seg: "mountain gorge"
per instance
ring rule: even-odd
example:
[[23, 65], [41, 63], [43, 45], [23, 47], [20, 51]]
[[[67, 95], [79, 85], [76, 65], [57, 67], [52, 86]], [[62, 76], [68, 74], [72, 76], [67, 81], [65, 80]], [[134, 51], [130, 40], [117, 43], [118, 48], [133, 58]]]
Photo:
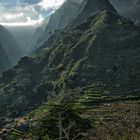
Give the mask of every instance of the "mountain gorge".
[[[11, 137], [17, 139], [17, 132], [19, 137], [24, 137], [28, 134], [32, 134], [32, 136], [28, 135], [29, 139], [37, 139], [48, 140], [49, 138], [56, 139], [59, 137], [59, 133], [57, 129], [58, 124], [57, 120], [60, 110], [65, 114], [64, 122], [69, 123], [67, 119], [71, 120], [76, 119], [74, 121], [76, 125], [68, 124], [76, 131], [72, 131], [70, 138], [74, 137], [78, 140], [83, 138], [88, 140], [93, 140], [91, 136], [87, 136], [92, 131], [95, 138], [100, 140], [99, 132], [106, 132], [106, 125], [111, 121], [114, 127], [118, 127], [113, 124], [113, 118], [106, 119], [105, 114], [97, 120], [98, 116], [95, 111], [94, 108], [100, 112], [104, 113], [99, 109], [104, 110], [108, 107], [112, 112], [106, 115], [113, 114], [113, 109], [115, 108], [114, 112], [117, 112], [118, 118], [122, 118], [122, 112], [124, 111], [130, 115], [132, 109], [127, 109], [136, 103], [135, 108], [139, 108], [140, 90], [140, 60], [140, 28], [131, 21], [121, 16], [110, 3], [108, 0], [87, 0], [83, 3], [77, 4], [79, 8], [76, 7], [73, 11], [77, 16], [70, 12], [74, 7], [69, 4], [65, 3], [51, 18], [47, 28], [46, 29], [46, 41], [32, 56], [21, 58], [17, 65], [11, 69], [3, 73], [0, 85], [0, 110], [1, 118], [0, 127], [4, 127], [8, 130], [7, 124], [13, 125], [14, 119], [25, 115], [27, 119], [34, 121], [25, 132], [14, 124], [18, 131], [9, 130], [13, 132]], [[114, 139], [114, 134], [118, 140], [124, 133], [126, 126], [122, 124], [122, 132], [113, 134], [113, 128], [110, 135], [107, 131], [105, 140], [110, 136], [110, 140]], [[76, 108], [80, 107], [85, 109], [79, 117], [75, 113], [69, 106], [63, 106], [64, 103], [72, 105]], [[71, 9], [68, 13], [71, 15], [64, 19], [63, 15], [64, 11], [62, 10], [65, 6]], [[52, 25], [58, 31], [54, 31], [48, 36], [48, 32], [52, 31]], [[100, 130], [93, 133], [93, 130], [92, 125]], [[54, 22], [55, 26], [50, 22], [53, 20], [60, 22]], [[54, 102], [49, 107], [47, 106], [49, 102]], [[87, 121], [85, 121], [85, 115], [89, 117]], [[92, 123], [93, 124], [89, 125], [89, 118]], [[139, 126], [137, 126], [135, 130], [139, 130]], [[139, 117], [138, 111], [136, 111], [137, 116]], [[77, 136], [77, 131], [81, 134]], [[5, 136], [5, 132], [0, 135]], [[67, 134], [65, 130], [63, 134]], [[69, 20], [73, 20], [70, 23]], [[139, 118], [137, 124], [140, 121]], [[89, 132], [85, 132], [86, 129]], [[127, 124], [126, 119], [125, 122]]]

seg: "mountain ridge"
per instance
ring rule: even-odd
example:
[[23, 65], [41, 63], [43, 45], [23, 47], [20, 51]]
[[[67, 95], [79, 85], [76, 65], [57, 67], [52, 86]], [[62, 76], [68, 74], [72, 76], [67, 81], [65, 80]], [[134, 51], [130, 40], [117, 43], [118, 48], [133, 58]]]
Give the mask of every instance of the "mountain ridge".
[[75, 22], [76, 24], [80, 23], [84, 21], [89, 17], [98, 13], [104, 10], [115, 12], [116, 12], [115, 8], [113, 7], [109, 1], [110, 0], [85, 0], [85, 5], [82, 11], [77, 17]]
[[[51, 15], [49, 20], [48, 24], [47, 24], [42, 36], [41, 35], [37, 42], [37, 47], [41, 46], [44, 42], [46, 42], [49, 37], [55, 32], [55, 30], [63, 29], [64, 28], [75, 18], [76, 18], [77, 14], [79, 13], [81, 8], [83, 4], [83, 2], [82, 1], [66, 0], [63, 4], [59, 9], [55, 11], [55, 13]], [[67, 12], [64, 12], [65, 11]]]
[[[91, 111], [100, 104], [110, 107], [115, 102], [122, 103], [122, 101], [139, 101], [140, 97], [139, 95], [140, 89], [139, 83], [140, 81], [140, 73], [139, 69], [140, 63], [139, 59], [140, 57], [140, 28], [131, 21], [121, 16], [114, 10], [107, 10], [106, 8], [101, 10], [101, 11], [91, 15], [87, 13], [87, 21], [83, 16], [83, 23], [76, 25], [70, 25], [63, 29], [57, 31], [43, 44], [39, 50], [30, 57], [22, 57], [18, 64], [11, 69], [3, 73], [0, 85], [0, 99], [4, 99], [0, 103], [0, 113], [4, 124], [8, 121], [4, 119], [7, 118], [9, 122], [13, 122], [16, 117], [23, 116], [30, 116], [33, 121], [34, 111], [40, 116], [35, 118], [35, 122], [39, 126], [35, 129], [38, 131], [31, 131], [32, 135], [35, 132], [40, 132], [34, 135], [38, 138], [46, 138], [46, 134], [45, 130], [52, 139], [57, 138], [58, 134], [56, 129], [52, 132], [52, 128], [57, 128], [57, 122], [57, 121], [50, 118], [60, 114], [59, 110], [67, 111], [66, 116], [71, 113], [69, 103], [74, 104], [74, 108], [83, 107], [90, 107]], [[68, 104], [68, 110], [62, 105], [66, 103]], [[85, 13], [84, 7], [81, 12]], [[47, 106], [49, 102], [53, 103], [48, 106]], [[95, 116], [91, 119], [95, 121]], [[52, 133], [57, 132], [56, 136]], [[87, 112], [86, 116], [91, 114]], [[52, 122], [56, 123], [51, 126]], [[0, 127], [4, 127], [2, 123]], [[125, 112], [131, 112], [130, 110]], [[31, 122], [32, 126], [34, 123]], [[77, 115], [75, 119], [77, 120]], [[88, 110], [84, 110], [84, 112]], [[19, 131], [18, 127], [16, 127]]]
[[[108, 11], [104, 11], [90, 18], [84, 23], [74, 28], [63, 31], [59, 37], [60, 42], [57, 42], [50, 48], [43, 49], [40, 54], [38, 54], [32, 58], [25, 57], [20, 60], [17, 66], [10, 70], [3, 73], [2, 79], [1, 90], [1, 94], [8, 93], [12, 96], [6, 98], [12, 98], [16, 100], [15, 102], [19, 102], [20, 96], [22, 96], [21, 104], [22, 104], [23, 110], [29, 106], [33, 107], [35, 103], [39, 105], [39, 104], [47, 99], [48, 95], [54, 92], [56, 95], [62, 93], [67, 93], [69, 90], [78, 88], [79, 87], [86, 87], [93, 84], [95, 87], [99, 85], [105, 89], [103, 90], [108, 90], [115, 95], [118, 88], [121, 92], [127, 93], [129, 89], [129, 94], [139, 88], [139, 81], [138, 68], [137, 66], [139, 63], [137, 58], [140, 56], [136, 53], [139, 51], [139, 34], [138, 27], [134, 26], [132, 22], [121, 17], [117, 14]], [[21, 108], [19, 108], [18, 112], [23, 113]], [[121, 51], [125, 50], [126, 54]], [[104, 38], [104, 42], [100, 40]], [[128, 39], [130, 43], [126, 43]], [[17, 106], [21, 106], [21, 105], [15, 104]], [[136, 42], [135, 46], [132, 45]], [[124, 61], [128, 59], [128, 62]], [[13, 88], [13, 91], [9, 90]], [[14, 104], [12, 101], [10, 104]], [[129, 86], [132, 84], [134, 86]], [[132, 80], [135, 78], [135, 81]], [[18, 95], [15, 93], [19, 93]]]

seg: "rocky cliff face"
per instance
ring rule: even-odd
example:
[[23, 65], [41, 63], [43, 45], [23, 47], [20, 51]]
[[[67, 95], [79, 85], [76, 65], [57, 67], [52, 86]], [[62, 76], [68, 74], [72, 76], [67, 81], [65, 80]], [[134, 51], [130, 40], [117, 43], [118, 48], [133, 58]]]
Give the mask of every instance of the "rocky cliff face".
[[66, 0], [62, 6], [51, 16], [49, 22], [46, 27], [44, 32], [40, 38], [37, 42], [38, 45], [35, 46], [39, 46], [39, 45], [44, 43], [54, 32], [56, 30], [65, 28], [67, 25], [73, 21], [73, 19], [75, 19], [82, 8], [84, 4], [83, 0], [77, 0], [79, 1], [71, 0]]

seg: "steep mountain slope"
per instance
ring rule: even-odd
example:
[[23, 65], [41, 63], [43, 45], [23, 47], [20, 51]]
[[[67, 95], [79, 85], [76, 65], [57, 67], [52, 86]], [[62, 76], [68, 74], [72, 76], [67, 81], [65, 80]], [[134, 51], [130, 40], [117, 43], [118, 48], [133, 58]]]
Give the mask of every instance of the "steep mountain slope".
[[[65, 72], [61, 76], [61, 80], [57, 80], [58, 88], [65, 85], [66, 91], [68, 87], [69, 88], [73, 88], [80, 87], [92, 84], [98, 82], [102, 83], [101, 85], [107, 85], [115, 89], [119, 85], [119, 89], [124, 88], [121, 90], [132, 90], [139, 87], [138, 81], [140, 76], [136, 75], [138, 69], [137, 64], [138, 64], [136, 58], [140, 55], [138, 54], [139, 46], [139, 29], [133, 25], [133, 23], [127, 20], [112, 12], [106, 11], [100, 12], [100, 14], [90, 18], [87, 22], [78, 26], [72, 30], [63, 32], [59, 39], [61, 41], [55, 46], [55, 44], [53, 50], [51, 53], [48, 60], [48, 65], [55, 68], [62, 64]], [[134, 85], [131, 87], [130, 85]]]
[[2, 26], [0, 26], [0, 40], [4, 50], [5, 50], [5, 54], [6, 53], [8, 58], [10, 61], [12, 65], [16, 64], [16, 63], [19, 59], [22, 54], [22, 52], [18, 44], [14, 38], [8, 30]]
[[[113, 7], [108, 0], [83, 0], [81, 4], [80, 6], [79, 4], [79, 12], [74, 12], [74, 11], [71, 6], [71, 10], [73, 10], [73, 12], [67, 12], [68, 15], [66, 17], [70, 17], [73, 16], [73, 20], [70, 22], [69, 20], [67, 23], [64, 27], [69, 24], [70, 25], [66, 28], [69, 28], [69, 26], [78, 26], [76, 25], [83, 23], [81, 22], [85, 22], [88, 17], [95, 15], [100, 12], [106, 10], [114, 12], [116, 12], [116, 11]], [[63, 31], [63, 28], [55, 28], [58, 29], [53, 32], [55, 33], [51, 33], [49, 38], [45, 36], [49, 34], [45, 32], [44, 36], [42, 36], [46, 38], [44, 40], [46, 41], [44, 46], [43, 45], [37, 50], [37, 52], [42, 49], [45, 46], [50, 47], [52, 47], [55, 43], [59, 41], [59, 36], [61, 31]], [[55, 11], [57, 12], [55, 13], [60, 15], [58, 17], [63, 17], [60, 19], [58, 18], [58, 20], [59, 22], [54, 22], [54, 20], [50, 20], [49, 24], [53, 27], [55, 23], [56, 24], [56, 26], [61, 20], [63, 25], [65, 23], [64, 20], [67, 19], [64, 15], [63, 14], [64, 12]], [[70, 2], [74, 2], [75, 1], [71, 1], [67, 0], [64, 4], [59, 10], [61, 11], [63, 8], [63, 11], [67, 11], [70, 4]], [[48, 24], [46, 31], [50, 31], [51, 27], [50, 28]], [[54, 19], [56, 19], [55, 14], [51, 16], [53, 17], [54, 15]], [[63, 26], [61, 25], [57, 26], [59, 27]], [[70, 14], [73, 13], [74, 15]]]
[[82, 8], [84, 4], [83, 0], [76, 1], [74, 0], [66, 0], [62, 6], [51, 16], [48, 24], [47, 25], [45, 30], [43, 34], [38, 41], [38, 45], [42, 44], [53, 34], [55, 30], [65, 28], [69, 23], [73, 21], [73, 19], [75, 19]]
[[140, 24], [140, 15], [139, 17], [140, 9], [140, 0], [117, 0], [113, 1], [115, 0], [110, 0], [119, 13], [129, 19], [133, 20], [136, 24]]
[[[36, 40], [36, 45], [31, 45], [36, 48], [37, 48], [42, 45], [45, 41], [47, 41], [49, 37], [50, 37], [55, 33], [53, 32], [58, 32], [55, 30], [59, 30], [64, 28], [69, 24], [77, 24], [85, 21], [87, 18], [88, 17], [97, 13], [103, 10], [110, 10], [116, 12], [115, 10], [115, 9], [121, 14], [123, 16], [133, 21], [137, 24], [139, 24], [139, 4], [139, 0], [131, 1], [133, 0], [121, 0], [123, 1], [115, 0], [116, 1], [110, 0], [111, 4], [106, 0], [99, 1], [101, 0], [82, 0], [78, 1], [70, 0], [66, 0], [66, 1], [50, 18], [49, 22], [46, 27], [45, 31], [42, 31], [41, 33]], [[112, 6], [112, 5], [116, 8], [114, 9]], [[79, 13], [82, 12], [81, 14]], [[64, 12], [65, 11], [67, 12]], [[74, 20], [75, 19], [77, 20]]]

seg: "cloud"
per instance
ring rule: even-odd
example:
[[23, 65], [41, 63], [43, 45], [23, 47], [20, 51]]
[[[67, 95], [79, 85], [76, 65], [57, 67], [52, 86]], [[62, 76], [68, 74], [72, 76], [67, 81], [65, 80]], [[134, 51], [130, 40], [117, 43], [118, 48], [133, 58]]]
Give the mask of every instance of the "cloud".
[[37, 4], [44, 9], [52, 8], [52, 7], [56, 9], [61, 5], [63, 4], [64, 0], [43, 0]]
[[7, 22], [13, 22], [17, 20], [24, 20], [25, 19], [24, 16], [23, 12], [19, 13], [12, 13], [14, 14], [6, 13], [0, 13], [0, 22], [6, 21]]
[[44, 17], [36, 11], [34, 7], [30, 5], [25, 5], [27, 6], [21, 6], [10, 8], [9, 10], [5, 10], [4, 8], [0, 10], [0, 24], [5, 25], [14, 26], [19, 25], [19, 26], [23, 24], [24, 26], [29, 24], [30, 25], [40, 24], [44, 19]]
[[13, 26], [24, 26], [40, 24], [56, 10], [62, 4], [64, 0], [0, 0], [0, 24], [4, 25]]
[[42, 18], [43, 20], [42, 16], [41, 18], [37, 20], [33, 20], [29, 17], [28, 16], [26, 22], [14, 22], [10, 23], [6, 22], [1, 23], [2, 25], [9, 26], [30, 26], [39, 25], [43, 22]]

